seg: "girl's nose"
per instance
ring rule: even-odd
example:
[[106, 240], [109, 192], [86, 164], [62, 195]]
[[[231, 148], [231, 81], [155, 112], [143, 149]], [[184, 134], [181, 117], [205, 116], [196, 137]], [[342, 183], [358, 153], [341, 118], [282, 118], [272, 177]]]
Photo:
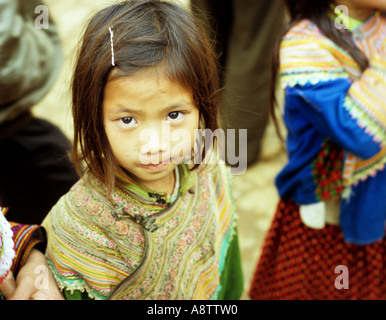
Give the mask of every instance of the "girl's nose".
[[168, 149], [167, 137], [164, 137], [160, 134], [159, 134], [157, 130], [153, 129], [147, 129], [142, 132], [141, 131], [140, 140], [141, 145], [142, 143], [140, 150], [141, 155], [145, 155], [150, 156], [158, 155], [166, 152]]

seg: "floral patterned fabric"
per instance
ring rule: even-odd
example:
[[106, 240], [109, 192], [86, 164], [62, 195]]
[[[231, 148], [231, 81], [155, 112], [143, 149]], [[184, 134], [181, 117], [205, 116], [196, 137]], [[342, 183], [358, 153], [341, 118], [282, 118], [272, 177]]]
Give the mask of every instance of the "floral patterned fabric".
[[89, 297], [97, 299], [216, 299], [221, 289], [220, 280], [230, 243], [236, 233], [235, 216], [230, 196], [229, 183], [229, 171], [222, 165], [190, 172], [185, 165], [179, 166], [181, 179], [180, 196], [173, 205], [167, 202], [166, 195], [157, 194], [138, 184], [120, 170], [116, 171], [118, 176], [124, 182], [122, 188], [116, 188], [111, 196], [106, 195], [104, 185], [91, 176], [79, 181], [66, 195], [62, 197], [43, 223], [49, 234], [47, 257], [60, 287], [71, 292], [79, 291], [87, 293]]

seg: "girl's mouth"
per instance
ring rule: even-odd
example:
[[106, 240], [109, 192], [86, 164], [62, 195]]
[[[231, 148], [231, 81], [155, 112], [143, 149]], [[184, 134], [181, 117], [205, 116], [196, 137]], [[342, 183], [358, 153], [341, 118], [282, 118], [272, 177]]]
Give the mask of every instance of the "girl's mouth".
[[165, 161], [157, 164], [145, 164], [147, 165], [141, 164], [140, 166], [141, 168], [152, 171], [155, 171], [163, 169], [165, 167], [171, 163], [170, 159], [169, 159]]

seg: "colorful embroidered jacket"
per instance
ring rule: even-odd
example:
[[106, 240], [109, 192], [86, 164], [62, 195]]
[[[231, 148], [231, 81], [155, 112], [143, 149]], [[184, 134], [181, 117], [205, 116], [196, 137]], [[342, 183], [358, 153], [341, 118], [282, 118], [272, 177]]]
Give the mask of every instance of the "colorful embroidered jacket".
[[371, 243], [384, 237], [386, 210], [386, 82], [386, 17], [378, 11], [372, 17], [352, 31], [352, 40], [368, 57], [370, 66], [362, 73], [355, 61], [344, 51], [323, 35], [315, 25], [307, 20], [301, 21], [288, 32], [283, 39], [280, 50], [280, 74], [285, 93], [285, 106], [284, 117], [288, 132], [287, 142], [289, 161], [277, 177], [276, 183], [281, 197], [289, 197], [301, 205], [312, 204], [326, 199], [335, 198], [340, 199], [340, 223], [346, 241], [361, 244]]
[[25, 225], [7, 221], [4, 216], [7, 210], [7, 208], [0, 207], [0, 284], [11, 270], [15, 276], [23, 265], [24, 265], [29, 254], [33, 248], [38, 248], [44, 253], [46, 240], [43, 228], [37, 225]]
[[48, 235], [47, 258], [59, 285], [67, 299], [193, 299], [239, 299], [242, 291], [242, 276], [234, 210], [232, 206], [228, 172], [222, 164], [213, 168], [190, 172], [185, 165], [179, 166], [180, 180], [179, 198], [171, 205], [165, 195], [155, 193], [131, 179], [121, 171], [117, 171], [118, 178], [126, 183], [124, 188], [116, 188], [111, 196], [107, 198], [103, 184], [91, 177], [81, 180], [55, 205], [44, 222]]

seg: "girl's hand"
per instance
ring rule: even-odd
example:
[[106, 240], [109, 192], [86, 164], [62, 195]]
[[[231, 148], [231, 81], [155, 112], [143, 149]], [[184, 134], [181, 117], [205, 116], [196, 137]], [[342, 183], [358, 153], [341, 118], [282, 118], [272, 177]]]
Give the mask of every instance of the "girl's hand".
[[33, 249], [29, 255], [25, 264], [20, 270], [15, 280], [11, 271], [0, 286], [0, 290], [7, 300], [64, 300], [64, 299], [58, 288], [55, 280], [48, 266], [45, 256], [40, 251]]

